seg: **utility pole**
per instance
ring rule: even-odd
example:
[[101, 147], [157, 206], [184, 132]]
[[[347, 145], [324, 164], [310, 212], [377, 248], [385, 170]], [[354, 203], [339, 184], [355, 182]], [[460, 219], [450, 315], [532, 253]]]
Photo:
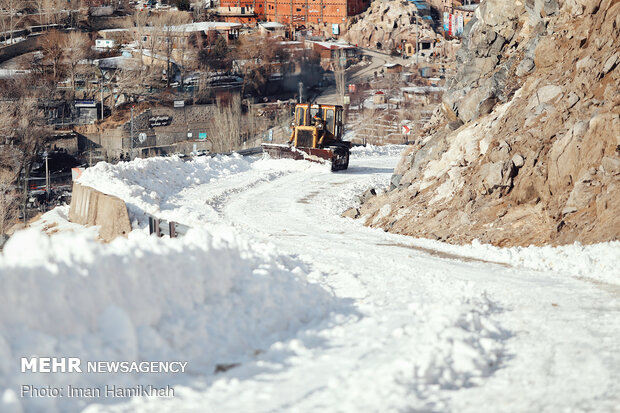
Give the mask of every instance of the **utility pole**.
[[49, 176], [48, 156], [48, 152], [46, 150], [43, 155], [45, 159], [46, 175], [46, 181], [45, 179], [46, 185], [46, 200], [50, 201], [49, 200], [49, 183], [50, 185]]
[[133, 149], [134, 141], [133, 143], [134, 123], [134, 106], [132, 105], [131, 109], [131, 113], [130, 132], [130, 161], [133, 160]]
[[419, 67], [419, 32], [418, 15], [416, 10], [415, 14], [416, 20], [416, 43], [415, 47], [416, 59], [416, 66]]
[[104, 116], [104, 89], [103, 91], [104, 85], [104, 73], [102, 69], [101, 70], [100, 61], [98, 65], [101, 78], [100, 79], [100, 91], [101, 97], [100, 95], [101, 103], [101, 116], [100, 120], [103, 120]]
[[299, 90], [299, 103], [303, 103], [303, 82], [299, 82], [298, 84]]
[[101, 82], [101, 89], [100, 87], [101, 93], [101, 115], [100, 120], [104, 121], [103, 120], [104, 116], [104, 105], [103, 88], [103, 77], [102, 75]]

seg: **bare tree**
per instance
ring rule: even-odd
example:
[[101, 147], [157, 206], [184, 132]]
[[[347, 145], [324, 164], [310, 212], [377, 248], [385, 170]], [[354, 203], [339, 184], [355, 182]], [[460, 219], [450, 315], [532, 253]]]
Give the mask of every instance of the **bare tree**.
[[0, 237], [8, 231], [18, 218], [18, 200], [16, 188], [13, 184], [14, 184], [13, 174], [5, 170], [0, 170]]
[[72, 89], [72, 93], [75, 94], [76, 86], [76, 78], [78, 74], [78, 66], [82, 60], [88, 56], [90, 49], [90, 41], [87, 35], [73, 30], [65, 39], [64, 46], [64, 52], [66, 64], [70, 76]]
[[160, 45], [162, 54], [165, 58], [166, 64], [166, 82], [168, 87], [170, 86], [172, 74], [173, 53], [178, 47], [187, 42], [187, 35], [184, 24], [189, 21], [189, 14], [178, 12], [167, 12], [159, 15], [153, 22], [156, 35], [161, 37]]
[[335, 54], [335, 60], [333, 63], [333, 70], [335, 78], [336, 87], [338, 100], [338, 104], [344, 104], [344, 99], [346, 88], [346, 78], [345, 74], [346, 64], [346, 58], [345, 53], [342, 49], [338, 49]]
[[57, 24], [61, 23], [62, 16], [65, 12], [65, 6], [67, 3], [63, 0], [48, 0], [49, 8], [53, 24]]
[[278, 73], [284, 75], [290, 71], [294, 64], [291, 60], [290, 52], [275, 39], [258, 35], [245, 36], [237, 49], [236, 56], [238, 72], [242, 75], [243, 79], [242, 95], [248, 89], [252, 89], [260, 94], [272, 75]]
[[[155, 83], [160, 72], [156, 65], [151, 63], [159, 49], [161, 42], [161, 36], [157, 36], [157, 30], [149, 25], [149, 18], [147, 12], [141, 11], [136, 11], [127, 26], [130, 39], [136, 47], [138, 55], [137, 64], [129, 67], [119, 69], [112, 75], [113, 79], [117, 84], [117, 88], [122, 91], [118, 96], [120, 98], [125, 93], [132, 99], [145, 93], [148, 86]], [[145, 64], [145, 51], [149, 51], [151, 62], [149, 65]]]
[[8, 181], [13, 182], [22, 177], [23, 191], [21, 203], [25, 204], [27, 197], [27, 183], [34, 159], [40, 151], [51, 132], [50, 128], [46, 124], [38, 105], [38, 101], [36, 97], [23, 96], [18, 99], [3, 102], [1, 110], [2, 116], [0, 127], [0, 135], [4, 136], [6, 143], [2, 149], [10, 154], [11, 158], [9, 168], [2, 169], [9, 174]]
[[213, 91], [211, 85], [210, 79], [208, 73], [201, 71], [199, 75], [198, 86], [198, 91], [194, 95], [194, 103], [206, 103], [211, 96]]
[[179, 43], [176, 52], [176, 58], [180, 68], [180, 83], [183, 87], [185, 80], [188, 71], [197, 69], [198, 65], [198, 50], [197, 48], [198, 44], [195, 34], [189, 34], [182, 39]]
[[239, 95], [233, 95], [229, 102], [224, 102], [220, 99], [217, 100], [215, 109], [213, 115], [212, 124], [210, 133], [213, 146], [215, 152], [227, 152], [235, 149], [238, 145], [241, 132], [241, 101]]
[[138, 70], [136, 61], [136, 67], [131, 67], [131, 65], [126, 65], [125, 67], [117, 69], [114, 73], [112, 82], [115, 86], [116, 101], [114, 102], [113, 106], [120, 104], [122, 99], [129, 101], [136, 101], [138, 97], [145, 92], [143, 73]]
[[133, 15], [127, 27], [129, 32], [131, 36], [131, 39], [138, 49], [139, 56], [140, 60], [140, 70], [142, 70], [144, 65], [143, 56], [143, 52], [146, 47], [147, 49], [147, 25], [148, 17], [146, 12], [137, 10]]
[[10, 33], [9, 35], [10, 43], [12, 44], [14, 36], [14, 32], [20, 23], [21, 23], [22, 17], [17, 14], [25, 5], [24, 0], [0, 0], [0, 10], [2, 10], [0, 17], [0, 29], [5, 33]]
[[62, 71], [61, 70], [62, 62], [64, 55], [64, 48], [63, 46], [65, 42], [62, 34], [56, 30], [52, 30], [41, 37], [40, 42], [43, 55], [43, 63], [51, 66], [52, 70], [52, 76], [55, 81], [58, 81]]

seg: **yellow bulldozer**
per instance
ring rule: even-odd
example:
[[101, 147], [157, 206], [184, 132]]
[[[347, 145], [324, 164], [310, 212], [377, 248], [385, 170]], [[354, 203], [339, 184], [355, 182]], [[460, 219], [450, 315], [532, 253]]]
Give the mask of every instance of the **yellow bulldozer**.
[[273, 158], [285, 158], [300, 159], [323, 163], [330, 162], [332, 171], [343, 170], [348, 168], [351, 143], [342, 140], [343, 132], [343, 107], [339, 105], [328, 105], [304, 103], [296, 104], [292, 135], [287, 144], [263, 144], [263, 151]]

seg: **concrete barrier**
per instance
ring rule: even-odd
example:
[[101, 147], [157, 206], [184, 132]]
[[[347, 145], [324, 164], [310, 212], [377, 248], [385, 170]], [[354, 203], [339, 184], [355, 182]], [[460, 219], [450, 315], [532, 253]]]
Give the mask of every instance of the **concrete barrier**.
[[105, 194], [90, 187], [84, 186], [77, 183], [73, 183], [72, 197], [69, 214], [69, 221], [87, 226], [94, 225], [100, 225], [99, 235], [104, 241], [108, 242], [119, 236], [126, 236], [131, 230], [131, 226], [126, 206], [124, 201], [117, 197]]

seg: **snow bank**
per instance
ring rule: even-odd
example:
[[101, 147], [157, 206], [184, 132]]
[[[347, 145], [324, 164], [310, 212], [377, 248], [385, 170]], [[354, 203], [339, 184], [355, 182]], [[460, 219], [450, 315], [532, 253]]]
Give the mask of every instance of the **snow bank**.
[[126, 202], [131, 219], [140, 224], [146, 224], [146, 214], [192, 226], [199, 226], [209, 221], [217, 220], [217, 215], [212, 205], [225, 194], [246, 189], [258, 183], [271, 180], [291, 172], [302, 171], [312, 168], [322, 171], [329, 171], [328, 167], [314, 163], [297, 161], [288, 159], [274, 160], [268, 158], [244, 157], [236, 153], [230, 156], [200, 157], [187, 161], [177, 157], [157, 157], [112, 164], [102, 162], [84, 171], [78, 182], [84, 185], [92, 187], [104, 193], [116, 196]]
[[551, 271], [561, 274], [613, 284], [620, 285], [620, 241], [616, 241], [589, 245], [582, 245], [577, 242], [571, 245], [557, 246], [537, 246], [502, 248], [487, 244], [482, 244], [476, 240], [470, 245], [459, 246], [426, 239], [410, 239], [404, 236], [405, 244], [417, 246], [460, 256], [509, 265], [520, 268], [532, 269], [542, 271]]
[[356, 146], [351, 148], [351, 156], [355, 158], [374, 156], [399, 156], [403, 150], [408, 146], [404, 145], [393, 145], [395, 144], [381, 146], [371, 145], [369, 144], [365, 146]]
[[[33, 356], [78, 357], [83, 361], [186, 361], [189, 374], [211, 374], [217, 364], [243, 362], [277, 341], [287, 338], [305, 325], [326, 316], [334, 303], [334, 298], [322, 288], [304, 281], [305, 275], [292, 258], [281, 258], [270, 244], [255, 244], [233, 233], [226, 227], [217, 227], [211, 232], [192, 230], [182, 239], [158, 239], [137, 231], [131, 233], [129, 239], [120, 238], [108, 244], [96, 243], [89, 232], [62, 232], [49, 237], [35, 228], [16, 233], [7, 243], [0, 260], [0, 388], [9, 390], [0, 395], [0, 411], [10, 408], [17, 410], [15, 395], [22, 384], [62, 386], [85, 386], [153, 384], [177, 384], [187, 380], [184, 375], [147, 374], [44, 374], [20, 374], [20, 358]], [[63, 398], [17, 399], [27, 411], [74, 411], [83, 405], [78, 399]]]
[[84, 185], [92, 187], [104, 193], [116, 196], [124, 200], [127, 204], [130, 214], [135, 215], [145, 213], [159, 216], [161, 211], [167, 209], [174, 209], [176, 206], [172, 200], [176, 194], [186, 188], [210, 182], [216, 179], [229, 176], [249, 170], [253, 159], [243, 157], [237, 154], [231, 156], [199, 157], [189, 161], [185, 161], [176, 156], [147, 158], [113, 164], [101, 162], [94, 166], [85, 170], [78, 182]]
[[577, 242], [571, 245], [553, 247], [549, 246], [538, 247], [534, 246], [524, 247], [500, 248], [489, 245], [484, 245], [474, 240], [471, 247], [474, 250], [479, 250], [484, 256], [494, 260], [508, 263], [515, 266], [544, 271], [551, 271], [620, 285], [620, 241], [602, 243], [584, 246]]

